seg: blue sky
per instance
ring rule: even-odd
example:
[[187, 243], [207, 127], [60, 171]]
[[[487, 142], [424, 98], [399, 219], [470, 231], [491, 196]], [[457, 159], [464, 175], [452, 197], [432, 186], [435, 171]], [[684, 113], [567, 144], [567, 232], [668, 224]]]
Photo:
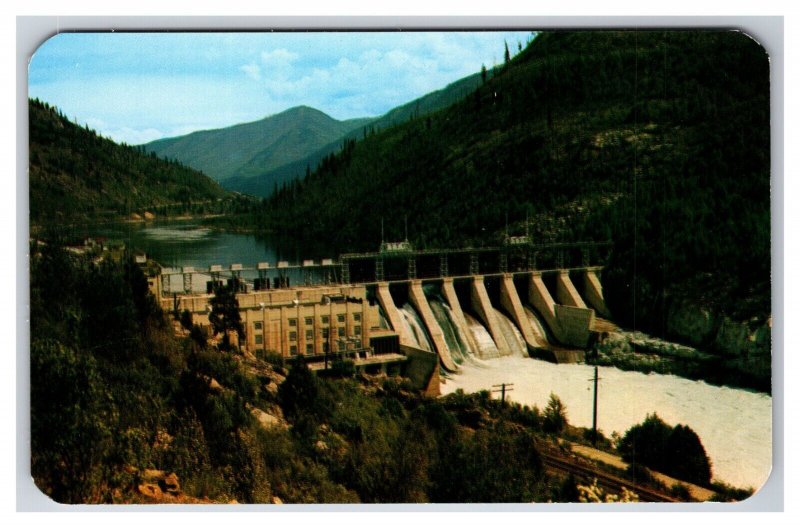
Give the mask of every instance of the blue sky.
[[63, 33], [49, 39], [36, 51], [29, 65], [29, 95], [58, 106], [65, 114], [115, 140], [135, 144], [200, 130], [257, 120], [300, 104], [315, 107], [338, 119], [381, 115], [392, 108], [480, 70], [481, 65], [502, 64], [504, 40], [513, 54], [532, 37], [530, 32], [394, 32], [390, 33], [300, 32], [294, 33]]

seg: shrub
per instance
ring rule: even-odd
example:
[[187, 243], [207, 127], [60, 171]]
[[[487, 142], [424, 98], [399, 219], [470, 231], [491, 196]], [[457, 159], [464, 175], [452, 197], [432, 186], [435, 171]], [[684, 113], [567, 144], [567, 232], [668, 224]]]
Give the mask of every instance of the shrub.
[[562, 432], [568, 424], [566, 412], [566, 407], [556, 395], [551, 393], [549, 400], [544, 412], [542, 427], [545, 432], [558, 434]]
[[335, 359], [332, 364], [331, 371], [334, 376], [352, 378], [355, 374], [356, 370], [355, 368], [355, 364], [352, 360], [342, 359]]
[[624, 460], [632, 464], [641, 464], [679, 479], [707, 486], [711, 477], [711, 464], [699, 438], [688, 426], [680, 425], [672, 427], [665, 423], [655, 414], [647, 416], [643, 422], [629, 429], [619, 443], [618, 449], [621, 453]]
[[181, 312], [179, 321], [180, 321], [181, 326], [185, 329], [190, 331], [193, 327], [193, 320], [191, 312], [186, 309]]

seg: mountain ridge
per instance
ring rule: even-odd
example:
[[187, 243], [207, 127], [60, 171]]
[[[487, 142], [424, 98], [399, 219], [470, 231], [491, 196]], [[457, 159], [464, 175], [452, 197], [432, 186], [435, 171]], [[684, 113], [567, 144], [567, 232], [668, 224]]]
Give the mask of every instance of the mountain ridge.
[[[305, 105], [300, 105], [257, 120], [221, 128], [197, 131], [181, 136], [160, 139], [143, 145], [147, 151], [169, 159], [175, 159], [207, 174], [217, 181], [222, 183], [253, 160], [278, 166], [294, 161], [306, 152], [320, 147], [361, 125], [369, 119], [363, 118], [339, 121], [319, 110]], [[286, 137], [294, 135], [293, 141], [287, 141]]]
[[165, 205], [218, 200], [228, 194], [215, 182], [203, 174], [180, 164], [145, 154], [140, 147], [120, 145], [88, 128], [73, 123], [54, 107], [38, 100], [29, 100], [29, 197], [31, 224], [78, 220], [90, 220], [100, 215], [126, 215], [137, 210]]

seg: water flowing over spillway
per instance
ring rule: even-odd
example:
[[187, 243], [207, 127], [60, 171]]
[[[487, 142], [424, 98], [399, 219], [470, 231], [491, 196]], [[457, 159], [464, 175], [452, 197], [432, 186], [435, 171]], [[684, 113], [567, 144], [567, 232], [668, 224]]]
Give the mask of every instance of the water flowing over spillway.
[[495, 308], [496, 319], [505, 340], [511, 351], [512, 355], [520, 357], [528, 357], [527, 346], [521, 333], [512, 321], [503, 313]]
[[466, 338], [462, 334], [455, 322], [451, 308], [443, 301], [432, 295], [429, 299], [429, 304], [436, 320], [442, 331], [451, 356], [456, 364], [460, 364], [471, 357], [473, 352], [469, 348]]
[[403, 324], [408, 335], [414, 339], [416, 347], [424, 350], [431, 351], [435, 350], [427, 333], [424, 328], [424, 324], [416, 310], [410, 303], [405, 303], [399, 311], [403, 319]]
[[481, 358], [486, 357], [496, 357], [499, 353], [499, 352], [495, 343], [487, 329], [476, 319], [468, 313], [464, 313], [469, 330], [472, 334], [478, 349], [478, 354]]
[[391, 329], [391, 326], [388, 321], [382, 306], [378, 305], [377, 308], [378, 308], [379, 324], [379, 328], [384, 329]]
[[[611, 367], [599, 367], [600, 382], [598, 393], [598, 426], [608, 438], [615, 431], [621, 434], [654, 412], [670, 425], [686, 424], [698, 434], [712, 463], [712, 479], [723, 481], [735, 486], [759, 488], [766, 480], [771, 469], [772, 445], [772, 398], [767, 394], [726, 387], [720, 387], [671, 375], [647, 374], [621, 370]], [[554, 364], [535, 359], [512, 356], [482, 361], [480, 368], [467, 363], [440, 387], [444, 395], [459, 389], [469, 392], [491, 389], [493, 384], [514, 383], [514, 392], [510, 395], [512, 400], [544, 409], [551, 392], [559, 396], [566, 406], [569, 423], [583, 427], [592, 427], [592, 388], [593, 366], [577, 364]]]
[[541, 341], [545, 342], [548, 341], [547, 333], [543, 324], [540, 319], [530, 307], [524, 306], [523, 308], [526, 314], [529, 323], [533, 331]]

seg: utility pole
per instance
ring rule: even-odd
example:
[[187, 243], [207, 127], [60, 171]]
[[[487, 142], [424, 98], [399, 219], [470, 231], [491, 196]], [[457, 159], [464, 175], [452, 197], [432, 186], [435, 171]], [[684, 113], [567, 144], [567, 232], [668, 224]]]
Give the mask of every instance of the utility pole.
[[501, 392], [501, 404], [504, 405], [506, 392], [513, 391], [513, 383], [501, 383], [503, 384], [492, 385], [493, 388], [491, 392]]
[[594, 377], [589, 381], [593, 381], [594, 385], [593, 404], [593, 415], [592, 438], [592, 445], [596, 447], [597, 435], [597, 418], [598, 396], [598, 382], [600, 378], [598, 376], [598, 368], [595, 364], [594, 369]]

